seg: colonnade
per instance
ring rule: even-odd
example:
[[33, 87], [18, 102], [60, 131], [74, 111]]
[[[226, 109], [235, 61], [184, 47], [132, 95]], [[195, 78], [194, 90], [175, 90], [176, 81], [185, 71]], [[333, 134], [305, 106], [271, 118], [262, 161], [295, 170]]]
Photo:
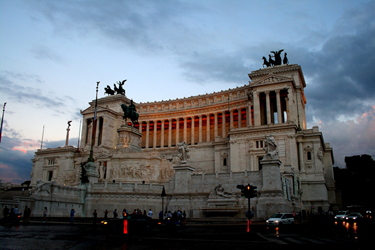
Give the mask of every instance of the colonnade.
[[184, 141], [188, 144], [193, 145], [202, 142], [207, 142], [214, 141], [216, 137], [226, 138], [230, 129], [235, 128], [247, 127], [248, 125], [252, 125], [252, 121], [247, 117], [252, 117], [252, 106], [250, 105], [247, 107], [237, 108], [223, 111], [211, 112], [204, 114], [190, 115], [173, 118], [156, 118], [153, 120], [139, 120], [139, 125], [136, 126], [142, 134], [142, 148], [153, 148], [174, 147], [180, 142]]
[[290, 117], [290, 107], [291, 102], [287, 100], [293, 99], [292, 98], [285, 89], [276, 89], [278, 90], [261, 92], [253, 91], [254, 115], [254, 125], [256, 126], [274, 124], [278, 124], [285, 123]]

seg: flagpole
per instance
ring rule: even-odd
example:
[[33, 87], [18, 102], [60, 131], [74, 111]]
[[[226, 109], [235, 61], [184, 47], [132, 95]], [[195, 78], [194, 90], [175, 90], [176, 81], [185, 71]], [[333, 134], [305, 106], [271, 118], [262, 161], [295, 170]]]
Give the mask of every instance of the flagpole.
[[42, 137], [41, 144], [41, 150], [42, 148], [43, 143], [44, 131], [45, 125], [43, 125]]
[[77, 148], [77, 152], [79, 152], [79, 146], [80, 140], [81, 126], [81, 118], [80, 120], [79, 128], [78, 141]]
[[2, 118], [1, 122], [0, 133], [0, 142], [1, 144], [2, 131], [3, 125], [4, 115], [6, 103], [5, 101], [3, 108]]
[[92, 137], [91, 144], [90, 155], [88, 159], [88, 162], [94, 162], [93, 153], [93, 148], [95, 137], [96, 127], [96, 123], [97, 107], [97, 102], [98, 92], [98, 88], [100, 81], [97, 82], [96, 93], [95, 106], [94, 119], [92, 129]]

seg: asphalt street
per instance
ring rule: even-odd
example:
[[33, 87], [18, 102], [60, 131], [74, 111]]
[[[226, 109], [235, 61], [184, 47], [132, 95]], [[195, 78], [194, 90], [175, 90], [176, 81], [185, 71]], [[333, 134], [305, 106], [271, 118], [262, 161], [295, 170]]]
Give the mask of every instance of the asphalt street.
[[303, 224], [277, 228], [267, 228], [264, 224], [252, 225], [249, 234], [244, 224], [236, 225], [212, 225], [208, 224], [179, 226], [164, 226], [140, 229], [136, 231], [129, 228], [129, 235], [124, 235], [121, 227], [105, 227], [101, 225], [93, 225], [88, 223], [72, 224], [65, 222], [31, 222], [27, 225], [11, 226], [0, 226], [0, 249], [99, 249], [125, 249], [129, 250], [150, 249], [184, 249], [188, 250], [195, 249], [215, 250], [228, 249], [252, 249], [259, 248], [268, 249], [277, 247], [279, 249], [291, 249], [305, 247], [339, 247], [347, 249], [360, 249], [366, 241], [359, 241], [358, 234], [353, 234], [348, 228], [333, 224], [330, 228], [325, 227], [318, 231], [309, 224]]

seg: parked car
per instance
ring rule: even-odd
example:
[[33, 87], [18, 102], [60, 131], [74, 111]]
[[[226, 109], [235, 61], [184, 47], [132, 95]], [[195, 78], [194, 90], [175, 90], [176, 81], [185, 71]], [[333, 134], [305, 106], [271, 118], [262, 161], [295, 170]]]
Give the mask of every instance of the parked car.
[[347, 211], [339, 211], [334, 218], [336, 219], [334, 220], [342, 221], [346, 219], [346, 216], [350, 213]]
[[266, 221], [267, 226], [276, 226], [288, 224], [294, 224], [294, 218], [292, 213], [277, 213], [273, 215], [267, 220]]
[[360, 213], [356, 212], [352, 213], [351, 213], [345, 217], [346, 219], [346, 221], [357, 221], [363, 218], [363, 217]]

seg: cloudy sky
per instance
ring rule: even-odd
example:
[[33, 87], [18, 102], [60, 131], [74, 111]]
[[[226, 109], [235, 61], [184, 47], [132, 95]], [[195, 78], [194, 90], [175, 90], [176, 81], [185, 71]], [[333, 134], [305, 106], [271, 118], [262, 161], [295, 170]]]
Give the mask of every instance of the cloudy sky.
[[242, 86], [249, 81], [247, 74], [262, 67], [262, 58], [274, 50], [284, 49], [288, 53], [289, 63], [301, 65], [307, 84], [306, 90], [308, 128], [319, 126], [324, 135], [325, 142], [329, 142], [334, 150], [335, 166], [345, 167], [344, 157], [359, 154], [368, 154], [375, 158], [375, 1], [365, 0], [310, 1], [290, 0], [281, 1], [209, 0], [158, 0], [113, 1], [85, 0], [64, 1], [44, 0], [29, 1], [15, 0], [0, 0], [0, 108], [6, 102], [2, 139], [0, 146], [0, 179], [4, 182], [20, 183], [30, 178], [33, 154], [41, 145], [43, 126], [45, 126], [43, 148], [65, 146], [67, 121], [72, 120], [70, 145], [77, 146], [80, 118], [80, 110], [88, 107], [88, 102], [95, 99], [96, 82], [100, 80], [99, 97], [104, 97], [104, 87], [124, 79], [128, 80], [125, 85], [126, 95], [138, 102], [158, 101], [185, 97]]

